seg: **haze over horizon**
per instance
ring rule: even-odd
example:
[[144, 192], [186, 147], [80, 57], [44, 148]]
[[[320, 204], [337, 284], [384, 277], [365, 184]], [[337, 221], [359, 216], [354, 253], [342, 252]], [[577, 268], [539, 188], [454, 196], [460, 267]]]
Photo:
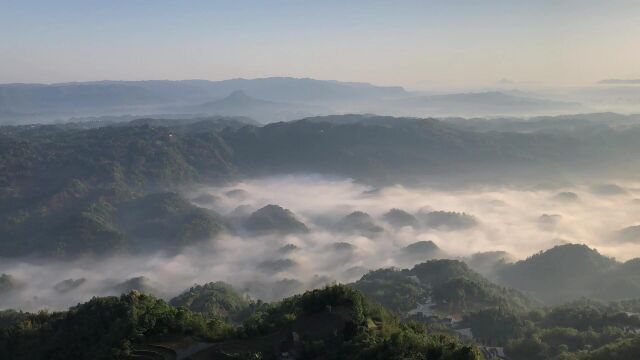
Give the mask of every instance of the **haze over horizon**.
[[46, 83], [95, 80], [198, 79], [220, 80], [232, 78], [254, 78], [285, 76], [369, 82], [380, 85], [400, 85], [412, 90], [480, 88], [501, 85], [517, 87], [590, 85], [604, 79], [631, 79], [640, 77], [636, 65], [640, 59], [640, 48], [635, 46], [640, 32], [638, 17], [640, 4], [633, 1], [540, 1], [484, 2], [410, 1], [397, 5], [385, 1], [343, 2], [278, 1], [269, 3], [257, 1], [193, 1], [184, 7], [167, 1], [102, 3], [66, 0], [52, 3], [44, 1], [4, 1], [0, 15], [0, 83]]

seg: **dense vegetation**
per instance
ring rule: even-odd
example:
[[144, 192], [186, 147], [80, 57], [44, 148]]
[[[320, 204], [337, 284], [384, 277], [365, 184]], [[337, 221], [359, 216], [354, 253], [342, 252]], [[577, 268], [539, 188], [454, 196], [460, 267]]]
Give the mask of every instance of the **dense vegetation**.
[[279, 303], [266, 307], [247, 320], [241, 330], [244, 336], [278, 334], [293, 332], [299, 340], [289, 344], [283, 349], [304, 359], [439, 359], [480, 359], [479, 351], [472, 346], [461, 345], [455, 338], [444, 335], [429, 334], [421, 324], [401, 324], [383, 308], [369, 302], [358, 292], [348, 287], [338, 285], [312, 291], [286, 299]]
[[[36, 253], [61, 256], [135, 250], [139, 247], [190, 244], [218, 233], [224, 226], [215, 214], [187, 205], [178, 196], [138, 198], [156, 193], [179, 192], [182, 187], [195, 182], [219, 181], [236, 177], [292, 172], [308, 172], [342, 175], [372, 181], [410, 181], [416, 177], [453, 175], [452, 180], [465, 178], [457, 175], [472, 173], [482, 179], [504, 173], [496, 170], [507, 169], [517, 177], [543, 168], [554, 174], [581, 169], [594, 170], [595, 163], [613, 166], [624, 162], [624, 169], [631, 171], [637, 167], [638, 144], [634, 135], [639, 129], [630, 128], [623, 132], [610, 129], [595, 133], [563, 134], [482, 133], [463, 130], [436, 120], [346, 115], [314, 118], [260, 127], [225, 118], [219, 118], [185, 123], [166, 120], [142, 119], [128, 123], [9, 126], [0, 127], [0, 237], [7, 239], [0, 244], [0, 256], [12, 256]], [[475, 221], [465, 214], [433, 213], [427, 215], [430, 225], [437, 228], [469, 228]], [[166, 205], [164, 213], [140, 214], [145, 218], [139, 229], [126, 222], [129, 206], [147, 208], [156, 200]], [[166, 237], [157, 239], [160, 244], [146, 244], [160, 232]], [[164, 230], [154, 226], [161, 222], [167, 224]], [[406, 217], [400, 220], [411, 225], [412, 220]], [[379, 230], [374, 223], [370, 230]]]
[[[189, 243], [216, 234], [223, 226], [215, 214], [197, 208], [175, 194], [159, 194], [143, 198], [147, 193], [176, 189], [179, 185], [197, 180], [200, 173], [210, 176], [227, 176], [232, 173], [225, 159], [226, 150], [215, 132], [199, 132], [177, 135], [171, 128], [143, 126], [114, 126], [86, 129], [65, 126], [5, 127], [0, 130], [0, 236], [5, 240], [0, 245], [0, 254], [7, 256], [38, 252], [49, 255], [72, 255], [80, 253], [101, 253], [135, 248], [134, 240], [143, 240], [161, 233], [160, 242]], [[133, 212], [138, 220], [144, 218], [144, 222], [133, 227], [128, 219]], [[167, 228], [157, 228], [158, 223]]]
[[[433, 260], [417, 265], [411, 270], [384, 269], [371, 272], [352, 285], [371, 299], [400, 315], [404, 315], [419, 304], [430, 303], [432, 308], [431, 316], [411, 316], [407, 318], [419, 320], [431, 328], [454, 333], [456, 329], [469, 328], [475, 342], [482, 345], [503, 347], [506, 354], [510, 359], [529, 360], [562, 359], [567, 360], [612, 359], [636, 359], [640, 332], [640, 303], [637, 299], [608, 303], [585, 299], [553, 307], [544, 307], [515, 290], [495, 285], [469, 269], [461, 262], [449, 260]], [[440, 320], [444, 317], [457, 315], [462, 314], [462, 321], [452, 327], [442, 328]], [[603, 261], [610, 265], [608, 258], [593, 261]]]
[[[502, 346], [513, 359], [561, 359], [568, 360], [635, 359], [640, 348], [640, 304], [632, 300], [608, 304], [588, 301], [557, 305], [581, 297], [610, 300], [640, 297], [640, 261], [620, 263], [582, 245], [562, 245], [511, 265], [501, 253], [488, 253], [468, 260], [475, 268], [488, 268], [501, 285], [492, 283], [458, 260], [431, 260], [408, 269], [381, 269], [367, 274], [350, 286], [332, 286], [270, 304], [249, 300], [224, 283], [198, 284], [168, 303], [134, 291], [118, 297], [97, 298], [63, 312], [30, 314], [8, 310], [0, 312], [0, 354], [9, 359], [125, 359], [138, 346], [168, 338], [185, 337], [215, 343], [210, 350], [238, 356], [271, 356], [284, 349], [311, 359], [480, 359], [479, 350], [450, 336], [457, 329], [433, 325], [444, 317], [463, 318], [458, 327], [469, 327], [477, 344]], [[131, 123], [0, 127], [0, 256], [43, 255], [65, 256], [158, 250], [173, 251], [214, 237], [227, 229], [221, 215], [190, 203], [180, 193], [182, 185], [285, 171], [317, 171], [385, 181], [400, 175], [439, 175], [506, 166], [568, 166], [574, 159], [627, 161], [638, 150], [632, 127], [627, 135], [608, 129], [581, 135], [471, 133], [434, 120], [345, 116], [309, 119], [260, 127], [219, 119], [186, 123], [153, 119], [136, 120]], [[422, 223], [439, 230], [465, 230], [478, 222], [469, 214], [434, 212], [412, 215], [396, 208], [382, 218], [393, 227], [417, 227]], [[290, 211], [271, 204], [246, 216], [246, 228], [254, 232], [301, 233], [309, 230]], [[383, 231], [367, 213], [353, 212], [340, 221], [337, 230], [373, 236]], [[396, 256], [410, 265], [441, 254], [435, 243], [424, 241], [409, 245]], [[0, 276], [0, 297], [19, 290], [25, 285], [6, 273]], [[296, 267], [294, 259], [277, 259], [255, 264], [266, 272]], [[146, 279], [137, 277], [116, 285], [122, 292], [132, 288], [152, 291]], [[53, 286], [60, 294], [81, 285], [86, 279], [67, 279]], [[433, 317], [406, 315], [424, 303], [433, 304]], [[334, 243], [334, 250], [353, 251], [349, 243]], [[557, 200], [576, 200], [567, 192]], [[631, 159], [626, 168], [633, 169], [637, 160]], [[539, 308], [541, 302], [555, 307]], [[295, 249], [293, 244], [281, 252]]]
[[380, 269], [366, 274], [351, 286], [360, 291], [368, 297], [374, 300], [388, 309], [394, 312], [403, 314], [415, 308], [418, 304], [426, 301], [429, 294], [428, 290], [423, 287], [417, 282], [402, 272], [394, 269]]
[[552, 248], [511, 265], [503, 264], [498, 271], [498, 278], [502, 283], [522, 290], [547, 303], [561, 303], [583, 297], [606, 300], [614, 300], [640, 297], [640, 281], [638, 277], [640, 269], [640, 264], [637, 259], [621, 263], [600, 254], [595, 250], [584, 245], [574, 244], [568, 244]]
[[538, 309], [530, 312], [518, 313], [501, 308], [492, 308], [469, 314], [465, 319], [466, 325], [470, 326], [476, 340], [486, 344], [506, 346], [506, 352], [511, 358], [527, 360], [546, 359], [633, 359], [638, 348], [638, 331], [640, 331], [640, 316], [635, 311], [639, 310], [637, 301], [631, 301], [607, 304], [584, 300], [552, 308]]
[[197, 285], [174, 298], [170, 300], [169, 304], [176, 307], [186, 307], [192, 312], [201, 314], [207, 318], [222, 318], [228, 321], [241, 322], [254, 312], [256, 309], [261, 307], [261, 301], [253, 302], [246, 297], [238, 293], [231, 285], [221, 282], [214, 282], [201, 285]]
[[420, 324], [401, 324], [382, 308], [368, 302], [360, 293], [345, 286], [331, 286], [320, 290], [310, 291], [274, 304], [263, 306], [235, 330], [215, 316], [205, 318], [182, 307], [175, 308], [150, 296], [134, 292], [119, 297], [97, 298], [61, 313], [17, 314], [1, 314], [13, 325], [0, 327], [0, 352], [9, 359], [127, 359], [137, 346], [170, 337], [187, 336], [214, 342], [196, 356], [222, 353], [239, 358], [272, 358], [280, 351], [296, 354], [301, 359], [437, 359], [481, 360], [478, 350], [472, 346], [463, 345], [455, 339], [446, 335], [431, 334]]
[[0, 332], [0, 352], [7, 359], [120, 359], [129, 355], [134, 344], [144, 342], [154, 338], [175, 334], [191, 335], [213, 340], [225, 337], [232, 329], [218, 319], [207, 320], [182, 308], [173, 308], [163, 301], [134, 291], [118, 297], [95, 298], [88, 302], [70, 309], [66, 312], [54, 313], [44, 312], [16, 317], [14, 326], [4, 327]]
[[470, 269], [462, 262], [454, 260], [430, 260], [409, 270], [384, 269], [368, 273], [356, 282], [352, 286], [391, 310], [398, 313], [405, 313], [429, 299], [440, 313], [451, 314], [464, 313], [478, 309], [482, 309], [490, 307], [506, 307], [520, 311], [532, 308], [536, 303], [518, 291], [496, 285], [492, 283]]
[[[187, 338], [200, 342], [210, 342], [194, 358], [201, 359], [224, 355], [239, 359], [262, 357], [267, 359], [284, 352], [306, 359], [481, 359], [480, 350], [455, 338], [457, 329], [468, 328], [477, 345], [503, 347], [508, 358], [526, 360], [555, 359], [559, 360], [634, 359], [638, 351], [640, 328], [640, 299], [606, 303], [585, 299], [553, 307], [541, 307], [516, 290], [495, 285], [470, 269], [462, 262], [453, 260], [431, 260], [406, 270], [382, 269], [368, 273], [350, 286], [336, 285], [298, 295], [271, 304], [247, 299], [227, 284], [218, 282], [194, 286], [167, 303], [136, 291], [117, 297], [96, 298], [63, 312], [26, 313], [9, 310], [0, 312], [0, 352], [10, 359], [122, 359], [149, 344], [158, 344], [166, 340]], [[428, 301], [434, 307], [431, 316], [407, 316], [409, 311]], [[461, 317], [461, 322], [443, 326], [440, 320], [446, 317]]]
[[220, 216], [211, 210], [200, 208], [192, 205], [185, 199], [175, 193], [155, 193], [125, 202], [120, 206], [117, 223], [122, 230], [133, 241], [137, 248], [162, 249], [178, 248], [212, 238], [224, 230], [224, 222]]

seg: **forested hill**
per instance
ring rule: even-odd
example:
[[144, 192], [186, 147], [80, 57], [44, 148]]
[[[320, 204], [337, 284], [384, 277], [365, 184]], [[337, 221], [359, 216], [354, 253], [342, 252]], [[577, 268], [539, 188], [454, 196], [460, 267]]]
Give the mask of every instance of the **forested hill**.
[[640, 163], [629, 153], [640, 149], [640, 145], [635, 140], [640, 132], [640, 127], [632, 127], [619, 130], [609, 127], [600, 128], [596, 131], [565, 132], [560, 135], [543, 133], [473, 132], [433, 119], [401, 118], [358, 115], [341, 115], [309, 118], [293, 122], [271, 124], [263, 127], [246, 127], [224, 130], [220, 135], [234, 152], [234, 163], [244, 174], [265, 174], [277, 172], [318, 172], [342, 175], [370, 181], [406, 182], [417, 178], [468, 175], [520, 178], [536, 172], [539, 178], [541, 170], [554, 175], [582, 172], [598, 173], [596, 167], [607, 165], [607, 171], [618, 168], [637, 169]]
[[278, 123], [260, 127], [246, 127], [231, 131], [224, 131], [221, 135], [234, 151], [236, 164], [246, 173], [261, 174], [272, 172], [317, 172], [344, 175], [362, 179], [376, 180], [405, 181], [413, 177], [427, 175], [438, 176], [478, 171], [487, 167], [523, 167], [535, 164], [560, 165], [558, 154], [568, 151], [578, 154], [580, 146], [572, 139], [547, 136], [512, 134], [483, 134], [461, 130], [433, 119], [396, 118], [388, 117], [364, 117], [355, 115], [311, 118], [289, 123]]
[[69, 254], [78, 251], [101, 251], [105, 249], [137, 247], [126, 238], [145, 238], [143, 230], [130, 228], [122, 220], [128, 208], [160, 201], [166, 212], [151, 214], [150, 229], [155, 222], [163, 221], [171, 226], [167, 234], [190, 234], [177, 243], [189, 243], [218, 232], [225, 226], [212, 214], [190, 207], [177, 196], [157, 197], [140, 202], [133, 201], [145, 195], [179, 191], [181, 187], [196, 182], [216, 182], [251, 176], [304, 172], [342, 175], [370, 182], [406, 182], [416, 179], [447, 177], [449, 183], [467, 177], [476, 180], [485, 175], [493, 180], [523, 177], [543, 170], [554, 175], [588, 171], [593, 174], [603, 171], [602, 164], [634, 174], [638, 168], [640, 144], [636, 140], [640, 129], [631, 127], [621, 131], [610, 128], [597, 132], [556, 135], [511, 133], [481, 133], [462, 130], [433, 119], [398, 118], [355, 115], [313, 118], [261, 127], [222, 118], [183, 123], [169, 121], [137, 120], [127, 124], [112, 124], [105, 126], [56, 125], [0, 127], [0, 237], [13, 240], [2, 242], [1, 255], [26, 254], [36, 249], [49, 253]]
[[[203, 179], [227, 179], [234, 176], [236, 168], [232, 161], [232, 151], [214, 130], [196, 131], [144, 124], [140, 126], [112, 126], [88, 129], [65, 126], [46, 126], [2, 128], [0, 136], [0, 235], [5, 240], [0, 245], [0, 253], [7, 255], [27, 254], [35, 251], [46, 254], [69, 255], [90, 252], [99, 253], [138, 247], [130, 239], [165, 238], [183, 244], [210, 237], [225, 227], [218, 219], [217, 214], [193, 206], [180, 196], [166, 191]], [[130, 213], [135, 213], [138, 222], [132, 227]], [[181, 234], [179, 239], [173, 238], [177, 234]]]
[[[536, 308], [517, 291], [492, 284], [457, 261], [437, 260], [420, 264], [410, 270], [381, 269], [368, 274], [351, 286], [333, 285], [299, 294], [271, 304], [245, 298], [227, 283], [212, 283], [192, 287], [168, 303], [135, 290], [117, 297], [96, 297], [62, 312], [26, 313], [12, 310], [0, 311], [0, 353], [8, 359], [225, 359], [363, 359], [469, 360], [492, 359], [492, 345], [505, 352], [500, 359], [539, 360], [545, 359], [566, 360], [636, 360], [640, 344], [637, 333], [640, 328], [640, 302], [636, 300], [607, 303], [583, 300], [554, 307]], [[409, 310], [418, 303], [431, 301], [435, 301], [427, 314]]]
[[474, 132], [432, 119], [400, 118], [358, 115], [343, 115], [312, 118], [263, 126], [253, 126], [223, 118], [182, 123], [178, 121], [146, 119], [96, 128], [66, 125], [0, 127], [0, 169], [4, 170], [0, 186], [14, 186], [17, 178], [35, 180], [45, 172], [50, 180], [63, 172], [65, 177], [104, 179], [98, 172], [115, 165], [122, 174], [121, 180], [129, 184], [164, 187], [188, 180], [208, 180], [237, 175], [253, 175], [261, 173], [300, 172], [326, 172], [370, 180], [393, 179], [397, 181], [416, 175], [462, 174], [490, 167], [509, 170], [538, 166], [567, 172], [591, 167], [606, 159], [612, 168], [624, 161], [626, 167], [638, 165], [638, 160], [631, 156], [640, 146], [634, 139], [640, 131], [638, 127], [625, 128], [623, 132], [608, 127], [594, 132], [564, 133], [560, 135], [536, 133]]
[[371, 303], [358, 292], [344, 286], [336, 285], [295, 296], [274, 304], [261, 306], [239, 327], [234, 327], [217, 316], [203, 316], [184, 307], [175, 308], [162, 301], [135, 291], [118, 297], [95, 298], [66, 312], [49, 314], [0, 313], [0, 317], [14, 326], [0, 326], [0, 352], [9, 359], [169, 359], [184, 358], [177, 356], [176, 344], [192, 342], [196, 350], [188, 358], [205, 359], [265, 359], [288, 358], [313, 359], [416, 359], [451, 360], [479, 360], [483, 358], [475, 345], [466, 345], [452, 336], [428, 332], [423, 324], [402, 324], [383, 308]]

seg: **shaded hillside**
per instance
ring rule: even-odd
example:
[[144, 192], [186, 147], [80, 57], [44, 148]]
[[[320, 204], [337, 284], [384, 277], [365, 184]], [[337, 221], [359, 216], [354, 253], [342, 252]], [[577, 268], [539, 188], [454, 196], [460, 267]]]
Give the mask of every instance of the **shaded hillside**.
[[[464, 131], [435, 120], [351, 115], [314, 118], [259, 127], [239, 124], [232, 120], [219, 118], [184, 124], [173, 121], [145, 119], [112, 126], [86, 128], [71, 124], [63, 125], [0, 127], [0, 236], [14, 240], [0, 245], [0, 255], [27, 254], [39, 249], [46, 253], [68, 254], [90, 252], [125, 251], [132, 246], [127, 236], [133, 233], [149, 238], [160, 231], [149, 225], [144, 232], [118, 220], [118, 214], [135, 199], [148, 194], [179, 190], [188, 184], [214, 182], [253, 176], [305, 172], [329, 174], [352, 177], [370, 183], [395, 181], [405, 183], [446, 178], [449, 184], [472, 177], [481, 181], [505, 181], [528, 178], [527, 174], [544, 172], [558, 176], [584, 172], [603, 173], [598, 164], [634, 173], [638, 165], [637, 129], [611, 130], [593, 136], [501, 133], [480, 133]], [[188, 244], [218, 232], [214, 215], [202, 210], [193, 209], [158, 217], [140, 223], [164, 222], [168, 227], [158, 243]], [[448, 215], [458, 218], [468, 228], [469, 217]], [[444, 220], [437, 220], [434, 227], [441, 227]], [[370, 229], [378, 230], [377, 224], [368, 224]], [[177, 239], [175, 234], [186, 234], [184, 239]]]
[[284, 234], [293, 233], [305, 233], [309, 231], [306, 225], [298, 220], [292, 212], [277, 205], [269, 204], [255, 211], [248, 217], [244, 223], [244, 227], [249, 231], [255, 234], [276, 233]]
[[398, 118], [354, 115], [311, 118], [295, 122], [271, 124], [260, 128], [245, 127], [236, 131], [225, 131], [221, 134], [231, 148], [235, 149], [236, 164], [252, 174], [292, 172], [315, 172], [344, 175], [362, 179], [383, 179], [402, 182], [420, 175], [449, 176], [454, 182], [457, 176], [496, 176], [508, 170], [513, 178], [524, 178], [526, 174], [569, 174], [579, 171], [593, 172], [599, 166], [621, 170], [620, 163], [635, 169], [639, 162], [628, 153], [639, 146], [634, 140], [640, 131], [637, 127], [623, 132], [609, 129], [595, 134], [561, 134], [481, 133], [465, 131], [433, 119]]
[[157, 249], [177, 249], [213, 238], [225, 229], [224, 220], [212, 210], [196, 207], [176, 193], [157, 193], [142, 197], [123, 203], [118, 210], [118, 227], [133, 241], [136, 248], [152, 250]]
[[477, 226], [478, 222], [474, 216], [465, 213], [461, 213], [441, 211], [434, 211], [423, 214], [419, 214], [426, 227], [441, 230], [448, 231], [465, 230]]
[[[129, 183], [154, 186], [167, 186], [178, 182], [206, 177], [231, 175], [240, 171], [245, 174], [276, 173], [291, 171], [325, 172], [356, 177], [385, 178], [401, 172], [405, 178], [418, 175], [462, 174], [483, 169], [522, 169], [531, 166], [555, 169], [568, 173], [587, 166], [593, 167], [595, 160], [610, 160], [612, 166], [628, 157], [631, 150], [637, 149], [637, 142], [631, 142], [638, 129], [630, 129], [624, 133], [611, 130], [592, 137], [557, 136], [546, 134], [478, 133], [461, 130], [436, 120], [351, 115], [311, 118], [294, 122], [260, 126], [228, 127], [220, 133], [215, 127], [193, 125], [187, 133], [178, 125], [139, 120], [128, 126], [108, 127], [84, 130], [62, 126], [4, 127], [0, 129], [0, 145], [3, 149], [3, 181], [15, 186], [20, 175], [23, 181], [46, 172], [55, 175], [62, 170], [77, 177], [98, 175], [95, 164], [100, 163], [108, 175], [108, 165], [120, 168], [123, 180]], [[48, 155], [49, 163], [45, 163], [37, 157]], [[113, 179], [115, 175], [101, 177], [102, 181]], [[632, 167], [637, 165], [637, 160], [626, 164]], [[139, 123], [151, 126], [134, 126]]]
[[444, 313], [463, 313], [491, 307], [504, 307], [520, 311], [526, 310], [537, 304], [518, 291], [496, 285], [492, 283], [467, 267], [464, 263], [454, 260], [431, 260], [404, 270], [390, 269], [378, 270], [367, 274], [351, 285], [372, 299], [386, 306], [392, 311], [404, 314], [430, 299], [435, 308]]
[[407, 263], [412, 265], [436, 258], [442, 258], [446, 257], [446, 253], [439, 248], [433, 241], [418, 241], [400, 249], [397, 259], [402, 263]]
[[414, 228], [418, 228], [418, 222], [417, 218], [413, 215], [401, 209], [393, 208], [383, 215], [383, 220], [395, 228], [399, 228], [407, 226]]
[[637, 260], [631, 260], [626, 263], [620, 263], [612, 259], [599, 254], [596, 250], [591, 249], [585, 245], [570, 244], [559, 246], [532, 256], [525, 260], [501, 266], [498, 277], [503, 283], [529, 293], [533, 296], [548, 303], [558, 303], [568, 301], [582, 297], [587, 297], [608, 300], [615, 300], [640, 297], [640, 267]]
[[471, 268], [489, 278], [493, 281], [496, 276], [496, 273], [500, 271], [501, 268], [515, 261], [514, 257], [509, 253], [502, 251], [489, 251], [485, 252], [475, 253], [463, 261]]
[[337, 230], [348, 233], [355, 233], [371, 237], [381, 233], [385, 230], [381, 226], [377, 225], [372, 217], [367, 213], [360, 211], [354, 211], [341, 219], [336, 225]]
[[177, 251], [185, 246], [214, 238], [226, 228], [221, 216], [212, 211], [194, 206], [176, 193], [158, 193], [145, 196], [127, 195], [127, 197], [102, 195], [99, 189], [94, 196], [88, 189], [88, 197], [65, 199], [59, 208], [37, 207], [33, 211], [51, 211], [51, 213], [22, 213], [27, 216], [23, 219], [15, 219], [9, 218], [2, 231], [13, 236], [0, 245], [0, 254], [12, 256], [31, 254], [65, 257], [86, 254], [107, 254], [117, 252], [137, 252], [149, 250]]
[[[213, 214], [199, 210], [177, 196], [164, 199], [171, 203], [164, 214], [150, 212], [159, 196], [133, 201], [145, 193], [173, 189], [202, 177], [229, 177], [234, 171], [228, 160], [229, 150], [214, 132], [198, 132], [179, 136], [169, 128], [144, 126], [106, 127], [85, 130], [59, 126], [23, 127], [1, 128], [0, 133], [0, 148], [4, 149], [0, 156], [0, 235], [13, 241], [0, 244], [0, 254], [16, 255], [34, 252], [63, 255], [87, 252], [101, 253], [117, 250], [125, 250], [131, 247], [129, 235], [140, 235], [140, 229], [156, 230], [150, 222], [160, 222], [172, 229], [157, 240], [190, 241], [218, 233], [222, 226]], [[145, 210], [136, 215], [137, 219], [149, 215], [145, 223], [127, 224], [132, 211]]]

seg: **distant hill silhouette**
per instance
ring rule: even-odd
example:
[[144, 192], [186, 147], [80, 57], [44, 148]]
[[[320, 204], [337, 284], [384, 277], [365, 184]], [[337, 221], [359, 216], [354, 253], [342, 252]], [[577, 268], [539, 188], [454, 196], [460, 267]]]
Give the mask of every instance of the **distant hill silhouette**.
[[[233, 102], [239, 105], [239, 96], [234, 95], [220, 103], [214, 103], [239, 91], [250, 98], [263, 99], [254, 101], [252, 110], [257, 111], [257, 104], [268, 107], [276, 103], [292, 103], [288, 105], [277, 105], [281, 117], [268, 114], [257, 118], [263, 122], [275, 120], [289, 120], [309, 115], [316, 112], [302, 111], [324, 103], [376, 100], [407, 95], [406, 91], [400, 87], [382, 87], [369, 84], [319, 80], [304, 78], [275, 77], [256, 79], [233, 79], [220, 81], [194, 80], [101, 81], [46, 84], [0, 84], [0, 121], [11, 122], [46, 121], [77, 116], [117, 114], [149, 114], [163, 112], [197, 111], [200, 104], [207, 105], [203, 109], [216, 110], [221, 107], [236, 114], [248, 116], [237, 107], [231, 107]], [[288, 114], [281, 114], [285, 109]]]
[[541, 99], [529, 94], [514, 92], [490, 92], [459, 93], [423, 96], [408, 92], [401, 87], [377, 86], [371, 84], [285, 77], [254, 79], [232, 79], [219, 81], [193, 80], [102, 81], [47, 84], [0, 84], [0, 123], [24, 123], [103, 115], [150, 115], [159, 113], [236, 115], [253, 117], [262, 123], [293, 120], [309, 116], [349, 112], [386, 114], [398, 116], [522, 116], [584, 113], [589, 109], [577, 103]]
[[266, 122], [283, 121], [296, 119], [329, 111], [321, 108], [303, 104], [274, 102], [260, 99], [247, 95], [243, 90], [235, 90], [226, 97], [206, 102], [202, 104], [194, 106], [182, 108], [180, 112], [204, 113], [217, 115], [236, 116], [246, 116]]

